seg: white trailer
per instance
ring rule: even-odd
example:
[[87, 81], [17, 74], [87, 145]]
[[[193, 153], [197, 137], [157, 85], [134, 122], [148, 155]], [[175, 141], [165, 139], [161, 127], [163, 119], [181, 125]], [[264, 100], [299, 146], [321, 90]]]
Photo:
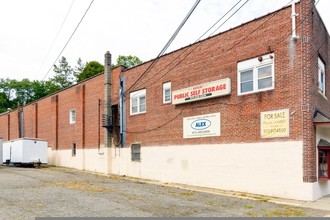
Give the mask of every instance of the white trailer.
[[47, 141], [39, 139], [25, 138], [19, 138], [21, 139], [12, 140], [4, 143], [3, 152], [3, 163], [20, 164], [28, 164], [43, 163], [47, 163], [47, 151], [48, 145]]

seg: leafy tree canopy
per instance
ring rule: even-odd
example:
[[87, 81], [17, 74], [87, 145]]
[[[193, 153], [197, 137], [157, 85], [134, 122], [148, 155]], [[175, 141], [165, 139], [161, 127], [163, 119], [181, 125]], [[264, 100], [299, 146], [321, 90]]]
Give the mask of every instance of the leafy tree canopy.
[[142, 59], [141, 61], [138, 57], [129, 55], [128, 56], [120, 55], [119, 55], [117, 59], [117, 64], [114, 66], [119, 66], [121, 65], [125, 67], [129, 68], [133, 67], [142, 63]]
[[90, 61], [92, 62], [87, 62], [85, 66], [80, 74], [76, 75], [77, 81], [78, 82], [80, 82], [86, 79], [96, 75], [104, 71], [104, 66], [98, 62], [96, 61]]
[[[0, 78], [0, 113], [7, 111], [9, 109], [13, 109], [17, 108], [18, 103], [23, 106], [65, 88], [75, 84], [76, 82], [80, 82], [104, 71], [104, 66], [96, 61], [91, 61], [84, 64], [80, 58], [79, 58], [75, 67], [70, 66], [66, 58], [63, 55], [56, 66], [55, 64], [53, 70], [55, 72], [54, 76], [48, 80], [44, 81], [40, 81], [36, 80], [32, 81], [28, 79], [19, 80], [5, 79]], [[131, 67], [143, 63], [138, 57], [129, 55], [127, 56], [120, 55], [117, 60], [117, 64], [112, 67], [121, 65], [127, 67]]]

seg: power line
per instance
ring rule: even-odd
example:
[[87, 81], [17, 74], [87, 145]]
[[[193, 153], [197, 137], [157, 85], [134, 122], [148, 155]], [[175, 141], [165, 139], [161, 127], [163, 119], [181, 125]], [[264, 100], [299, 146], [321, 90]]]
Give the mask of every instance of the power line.
[[152, 68], [159, 59], [160, 56], [162, 56], [171, 44], [182, 28], [193, 12], [200, 2], [200, 0], [196, 0], [195, 4], [193, 6], [184, 19], [174, 33], [162, 50], [160, 52], [158, 55], [148, 67], [141, 75], [126, 91], [126, 93], [137, 84], [140, 79]]
[[60, 28], [57, 33], [47, 53], [37, 73], [37, 77], [39, 75], [42, 67], [44, 66], [45, 62], [47, 59], [57, 39], [65, 23], [68, 16], [75, 1], [76, 0], [72, 0], [71, 4], [69, 8], [61, 25]]
[[[181, 115], [182, 115], [183, 111], [183, 109], [181, 109], [181, 111], [174, 117], [168, 121], [161, 125], [157, 127], [150, 129], [146, 131], [142, 131], [140, 132], [136, 131], [129, 132], [131, 131], [125, 131], [128, 133], [134, 133], [138, 134], [150, 132], [161, 128], [165, 126], [173, 121]], [[232, 46], [227, 52], [231, 50], [238, 45], [244, 40], [251, 35], [265, 24], [272, 18], [277, 15], [280, 11], [279, 11], [275, 13], [269, 18], [264, 22], [257, 27], [257, 28], [250, 32], [250, 33], [237, 43]], [[212, 105], [239, 105], [245, 102], [250, 99], [245, 99], [245, 100], [238, 103], [222, 103], [224, 102], [216, 103], [212, 103], [205, 105], [200, 105], [200, 107], [204, 107]], [[158, 80], [167, 74], [183, 61], [186, 57], [190, 55], [199, 45], [198, 45], [193, 49], [179, 62], [171, 69], [162, 76], [161, 77], [156, 80]], [[172, 63], [186, 51], [188, 50], [186, 49], [169, 64], [166, 67], [159, 71], [159, 72], [163, 70], [167, 67]], [[325, 43], [326, 42], [323, 42], [320, 47]], [[290, 4], [291, 0], [290, 0], [288, 4], [286, 6], [289, 4]], [[312, 55], [313, 57], [316, 53]], [[236, 10], [235, 14], [237, 12]], [[214, 33], [213, 31], [212, 35]]]
[[195, 41], [195, 43], [201, 39], [205, 34], [206, 36], [206, 32], [207, 33], [214, 27], [228, 14], [243, 0], [239, 0], [236, 4], [229, 9], [223, 16], [219, 19], [206, 31]]
[[244, 2], [234, 13], [221, 24], [216, 30], [211, 33], [209, 37], [210, 37], [219, 29], [233, 16], [248, 2], [250, 1], [248, 0]]
[[[204, 35], [208, 32], [216, 25], [227, 15], [243, 0], [240, 0], [235, 4], [217, 21], [205, 32], [197, 39], [196, 39], [194, 43], [198, 42]], [[187, 49], [183, 49], [181, 53], [175, 58], [167, 65], [161, 70], [158, 72], [160, 72], [166, 68], [170, 65], [177, 59], [185, 52], [190, 48], [185, 48]], [[246, 4], [249, 0], [245, 0], [247, 1], [238, 9], [224, 22], [220, 25], [220, 27], [224, 24]], [[169, 72], [173, 69], [179, 64], [183, 61], [183, 60], [180, 62], [171, 69], [167, 72]], [[134, 84], [137, 84], [138, 82], [142, 77], [139, 77]], [[198, 46], [190, 52], [185, 58], [198, 47]], [[148, 81], [154, 77], [152, 77], [147, 80]], [[213, 31], [209, 37], [214, 33]], [[128, 91], [129, 90], [126, 90], [126, 94]], [[151, 66], [150, 64], [149, 68]], [[165, 76], [167, 74], [166, 72]], [[156, 75], [157, 74], [153, 75], [156, 76]], [[159, 80], [161, 78], [160, 76]], [[132, 88], [132, 87], [133, 86], [129, 87]]]
[[84, 18], [89, 10], [94, 1], [95, 0], [92, 0], [89, 5], [79, 22], [71, 35], [61, 51], [55, 60], [52, 65], [42, 79], [43, 81], [45, 78], [49, 73], [55, 64], [56, 62], [59, 58], [69, 43], [76, 31], [82, 22]]
[[[214, 24], [195, 41], [194, 43], [196, 43], [211, 29], [217, 24], [228, 14], [243, 0], [240, 0], [229, 10]], [[159, 77], [158, 77], [156, 81], [160, 79], [166, 75], [170, 72], [176, 67], [186, 58], [196, 49], [198, 48], [200, 44], [198, 45], [196, 45], [188, 54], [183, 57], [181, 61], [180, 61], [170, 69], [163, 75]], [[177, 56], [168, 64], [162, 69], [159, 71], [158, 72], [158, 73], [162, 71], [168, 67], [173, 63], [183, 54], [188, 50], [190, 49], [190, 47], [186, 47], [188, 48], [183, 49], [181, 53]], [[224, 21], [217, 29], [218, 29], [226, 23], [231, 18], [250, 0], [246, 0], [236, 11], [231, 14], [229, 18]], [[157, 76], [158, 76], [158, 74], [154, 74], [154, 76], [148, 79], [147, 82], [151, 79]], [[208, 36], [210, 37], [216, 32], [214, 31]]]

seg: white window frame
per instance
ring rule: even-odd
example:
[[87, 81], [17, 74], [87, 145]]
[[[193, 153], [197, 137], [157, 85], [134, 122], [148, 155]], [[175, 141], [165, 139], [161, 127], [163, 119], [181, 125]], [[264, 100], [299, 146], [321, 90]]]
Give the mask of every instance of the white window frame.
[[[325, 66], [324, 62], [319, 58], [321, 57], [318, 57], [318, 90], [324, 97], [325, 95], [326, 82], [325, 79]], [[323, 80], [323, 84], [322, 82]]]
[[[146, 89], [141, 89], [143, 90], [140, 90], [133, 92], [130, 93], [130, 115], [136, 115], [141, 114], [146, 112]], [[144, 97], [145, 102], [144, 105], [144, 110], [142, 109], [141, 111], [141, 101]], [[136, 111], [133, 111], [133, 107], [136, 107]], [[135, 101], [136, 105], [133, 105]]]
[[[171, 82], [165, 82], [167, 83], [163, 83], [163, 104], [171, 103], [171, 94], [172, 96], [171, 91]], [[166, 100], [166, 92], [169, 91], [169, 100]]]
[[76, 122], [76, 115], [77, 117], [76, 113], [76, 109], [70, 109], [69, 114], [69, 120], [70, 124], [75, 124]]
[[[242, 95], [260, 92], [262, 91], [273, 90], [275, 87], [275, 82], [274, 63], [275, 57], [274, 53], [269, 53], [271, 54], [268, 54], [251, 59], [239, 62], [237, 65], [237, 79], [238, 79], [237, 83], [237, 87], [238, 95]], [[258, 70], [262, 68], [267, 66], [271, 66], [271, 76], [268, 76], [260, 79], [268, 78], [272, 78], [272, 85], [269, 87], [261, 89], [258, 88], [258, 81], [260, 80], [258, 74]], [[253, 87], [252, 91], [242, 92], [241, 89], [241, 73], [247, 71], [253, 71], [253, 77], [252, 81], [253, 83]]]

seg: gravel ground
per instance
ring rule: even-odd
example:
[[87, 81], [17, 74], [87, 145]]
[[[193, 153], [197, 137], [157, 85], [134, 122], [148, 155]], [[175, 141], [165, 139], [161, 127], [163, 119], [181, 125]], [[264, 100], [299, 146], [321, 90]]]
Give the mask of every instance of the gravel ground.
[[326, 211], [277, 204], [269, 202], [261, 197], [255, 201], [246, 199], [217, 195], [213, 194], [180, 189], [176, 187], [168, 187], [163, 185], [151, 184], [115, 176], [109, 177], [66, 168], [50, 167], [37, 169], [0, 166], [0, 219], [33, 219], [37, 217], [157, 217], [255, 217], [267, 216], [272, 217], [303, 216], [311, 216], [316, 217], [329, 215], [330, 213]]

